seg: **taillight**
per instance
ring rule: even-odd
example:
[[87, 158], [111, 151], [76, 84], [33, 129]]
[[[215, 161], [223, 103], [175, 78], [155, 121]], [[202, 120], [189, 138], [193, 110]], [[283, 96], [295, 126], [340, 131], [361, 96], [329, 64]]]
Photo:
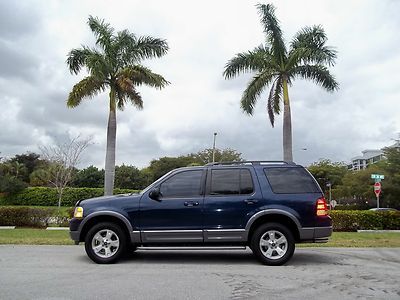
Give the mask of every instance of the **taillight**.
[[325, 198], [324, 199], [323, 197], [318, 199], [316, 205], [317, 203], [316, 215], [319, 216], [327, 216], [328, 214], [328, 209]]

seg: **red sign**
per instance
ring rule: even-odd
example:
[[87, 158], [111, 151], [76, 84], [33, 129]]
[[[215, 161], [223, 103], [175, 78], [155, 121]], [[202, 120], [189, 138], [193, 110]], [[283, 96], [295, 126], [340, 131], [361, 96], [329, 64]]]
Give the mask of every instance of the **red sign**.
[[376, 182], [374, 185], [374, 191], [377, 197], [380, 195], [381, 191], [381, 184], [380, 182]]

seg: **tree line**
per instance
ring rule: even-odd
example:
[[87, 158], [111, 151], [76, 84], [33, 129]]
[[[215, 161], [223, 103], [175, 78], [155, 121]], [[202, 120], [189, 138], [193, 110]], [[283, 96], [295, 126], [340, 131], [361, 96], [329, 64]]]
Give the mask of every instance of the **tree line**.
[[382, 191], [380, 197], [380, 207], [389, 207], [400, 208], [400, 149], [395, 147], [391, 148], [384, 148], [384, 155], [386, 159], [380, 161], [368, 166], [365, 170], [354, 171], [348, 170], [347, 165], [339, 162], [333, 162], [329, 160], [322, 160], [314, 163], [307, 168], [313, 175], [319, 183], [327, 196], [329, 192], [328, 182], [331, 184], [332, 199], [336, 199], [339, 204], [352, 204], [359, 208], [367, 208], [376, 206], [376, 200], [373, 188], [374, 181], [371, 178], [371, 174], [380, 174], [385, 176], [385, 179], [381, 181], [382, 187]]
[[[382, 183], [381, 207], [389, 207], [400, 208], [400, 148], [385, 148], [384, 153], [386, 159], [371, 165], [366, 170], [354, 171], [349, 170], [344, 162], [333, 162], [327, 158], [313, 163], [307, 168], [317, 180], [327, 197], [329, 193], [328, 182], [331, 186], [332, 198], [342, 205], [352, 204], [358, 208], [368, 208], [376, 205], [371, 174], [381, 174], [386, 176]], [[181, 167], [199, 165], [204, 165], [212, 161], [212, 149], [205, 149], [195, 153], [173, 157], [162, 157], [151, 161], [149, 166], [142, 168], [123, 164], [115, 167], [115, 188], [128, 189], [141, 190], [171, 170]], [[16, 155], [8, 159], [0, 159], [0, 193], [15, 193], [29, 186], [52, 186], [47, 179], [52, 167], [52, 163], [36, 153], [26, 153]], [[104, 170], [94, 166], [90, 166], [80, 169], [74, 167], [69, 187], [78, 187], [101, 188], [104, 184]], [[235, 149], [215, 149], [215, 161], [243, 161], [242, 154]]]
[[[8, 159], [0, 159], [0, 193], [15, 193], [29, 186], [53, 186], [51, 179], [54, 172], [55, 166], [53, 161], [37, 153], [29, 152], [22, 154], [18, 154]], [[141, 190], [157, 179], [175, 168], [198, 165], [202, 165], [212, 162], [213, 149], [205, 149], [194, 153], [173, 157], [162, 157], [151, 161], [149, 166], [140, 169], [136, 166], [123, 164], [115, 167], [115, 187], [122, 189], [132, 189]], [[73, 187], [79, 187], [100, 188], [104, 186], [104, 169], [100, 169], [95, 166], [89, 166], [82, 169], [74, 167], [71, 171], [71, 177], [68, 186]], [[215, 149], [215, 161], [242, 161], [242, 154], [235, 150], [227, 148], [228, 149]]]

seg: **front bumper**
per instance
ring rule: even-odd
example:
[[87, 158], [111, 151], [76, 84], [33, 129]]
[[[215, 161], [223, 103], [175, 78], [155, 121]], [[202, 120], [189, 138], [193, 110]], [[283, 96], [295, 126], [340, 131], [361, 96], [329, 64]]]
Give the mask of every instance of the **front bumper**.
[[80, 225], [83, 219], [72, 218], [70, 221], [69, 225], [70, 231], [70, 235], [71, 239], [75, 241], [75, 244], [78, 244], [80, 241], [80, 233], [81, 233], [80, 229]]

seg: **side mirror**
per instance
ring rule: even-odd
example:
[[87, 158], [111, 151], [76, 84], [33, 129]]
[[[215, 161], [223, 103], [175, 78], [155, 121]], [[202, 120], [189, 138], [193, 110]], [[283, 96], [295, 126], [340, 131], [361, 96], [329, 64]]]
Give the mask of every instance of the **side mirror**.
[[159, 201], [160, 201], [161, 194], [159, 188], [152, 188], [152, 189], [149, 193], [149, 197], [154, 200]]

